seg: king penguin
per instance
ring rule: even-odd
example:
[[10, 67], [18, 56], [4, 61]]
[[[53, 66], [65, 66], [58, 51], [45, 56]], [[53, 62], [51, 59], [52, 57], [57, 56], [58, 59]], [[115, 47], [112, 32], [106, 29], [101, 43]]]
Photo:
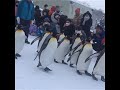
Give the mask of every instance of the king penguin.
[[46, 71], [53, 71], [47, 67], [52, 64], [54, 61], [54, 55], [58, 45], [56, 35], [56, 33], [52, 32], [54, 33], [49, 34], [44, 41], [39, 52], [39, 59], [40, 59], [37, 67], [42, 66], [45, 72]]
[[16, 58], [22, 56], [18, 54], [22, 51], [22, 50], [24, 46], [25, 42], [25, 38], [26, 38], [24, 31], [21, 29], [23, 28], [22, 25], [18, 25], [18, 28], [15, 32], [15, 58], [18, 59]]
[[84, 74], [83, 73], [87, 74], [87, 70], [89, 66], [90, 62], [89, 60], [86, 64], [85, 61], [87, 58], [88, 57], [92, 54], [92, 49], [93, 51], [92, 44], [91, 45], [90, 40], [86, 40], [86, 41], [83, 47], [82, 46], [83, 49], [81, 53], [78, 58], [77, 65], [77, 73], [80, 75]]

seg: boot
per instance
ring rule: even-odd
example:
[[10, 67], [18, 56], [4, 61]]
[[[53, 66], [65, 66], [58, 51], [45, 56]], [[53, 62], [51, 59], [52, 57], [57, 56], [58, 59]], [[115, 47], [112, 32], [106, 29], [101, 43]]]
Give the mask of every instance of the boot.
[[54, 62], [57, 63], [59, 63], [55, 60], [54, 58]]
[[21, 55], [17, 53], [16, 52], [16, 57], [21, 57]]
[[92, 78], [97, 81], [98, 81], [98, 80], [93, 73]]
[[27, 38], [25, 41], [26, 44], [30, 44], [30, 43]]
[[77, 72], [79, 75], [83, 75], [82, 74], [78, 69]]
[[47, 67], [43, 70], [47, 72], [52, 71], [52, 70]]
[[93, 76], [91, 74], [86, 71], [85, 70], [85, 74], [89, 76]]
[[101, 76], [101, 79], [104, 83], [105, 81], [105, 80], [104, 76]]
[[62, 60], [62, 63], [66, 65], [68, 64], [63, 61], [65, 60]]

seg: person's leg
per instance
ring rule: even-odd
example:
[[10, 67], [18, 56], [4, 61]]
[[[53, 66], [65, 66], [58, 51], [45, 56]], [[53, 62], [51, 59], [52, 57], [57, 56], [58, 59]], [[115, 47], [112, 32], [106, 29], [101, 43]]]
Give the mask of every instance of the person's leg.
[[20, 19], [20, 24], [24, 26], [24, 31], [27, 38], [26, 37], [25, 43], [29, 44], [31, 42], [28, 42], [29, 29], [30, 25], [30, 21], [28, 20], [26, 20]]

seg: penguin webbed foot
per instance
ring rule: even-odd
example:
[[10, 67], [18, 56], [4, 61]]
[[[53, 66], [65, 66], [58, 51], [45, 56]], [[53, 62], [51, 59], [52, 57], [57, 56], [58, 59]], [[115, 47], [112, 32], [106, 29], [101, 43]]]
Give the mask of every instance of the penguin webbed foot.
[[62, 60], [62, 63], [66, 65], [68, 64], [63, 61], [65, 60]]
[[70, 64], [70, 67], [74, 68], [73, 64]]
[[105, 82], [105, 80], [104, 76], [101, 76], [101, 81]]
[[56, 63], [60, 63], [56, 61], [57, 60], [55, 58], [54, 61]]
[[17, 57], [21, 57], [21, 55], [17, 53], [15, 56]]
[[42, 66], [40, 62], [39, 62], [37, 66], [37, 67]]
[[82, 74], [78, 69], [77, 72], [79, 75], [83, 75]]
[[97, 81], [98, 81], [98, 80], [93, 73], [92, 78]]
[[46, 72], [53, 71], [47, 67], [43, 70]]
[[85, 74], [88, 76], [93, 76], [89, 73], [88, 72], [88, 71], [85, 71]]

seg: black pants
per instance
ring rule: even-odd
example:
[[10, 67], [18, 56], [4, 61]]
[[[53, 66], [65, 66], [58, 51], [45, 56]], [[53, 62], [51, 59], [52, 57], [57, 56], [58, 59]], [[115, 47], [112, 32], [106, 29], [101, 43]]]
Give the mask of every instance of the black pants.
[[28, 38], [29, 33], [30, 21], [31, 20], [25, 20], [20, 18], [20, 24], [23, 25], [25, 34], [27, 37]]
[[84, 30], [84, 31], [86, 35], [86, 39], [88, 39], [92, 36], [91, 35], [90, 31], [88, 31]]

